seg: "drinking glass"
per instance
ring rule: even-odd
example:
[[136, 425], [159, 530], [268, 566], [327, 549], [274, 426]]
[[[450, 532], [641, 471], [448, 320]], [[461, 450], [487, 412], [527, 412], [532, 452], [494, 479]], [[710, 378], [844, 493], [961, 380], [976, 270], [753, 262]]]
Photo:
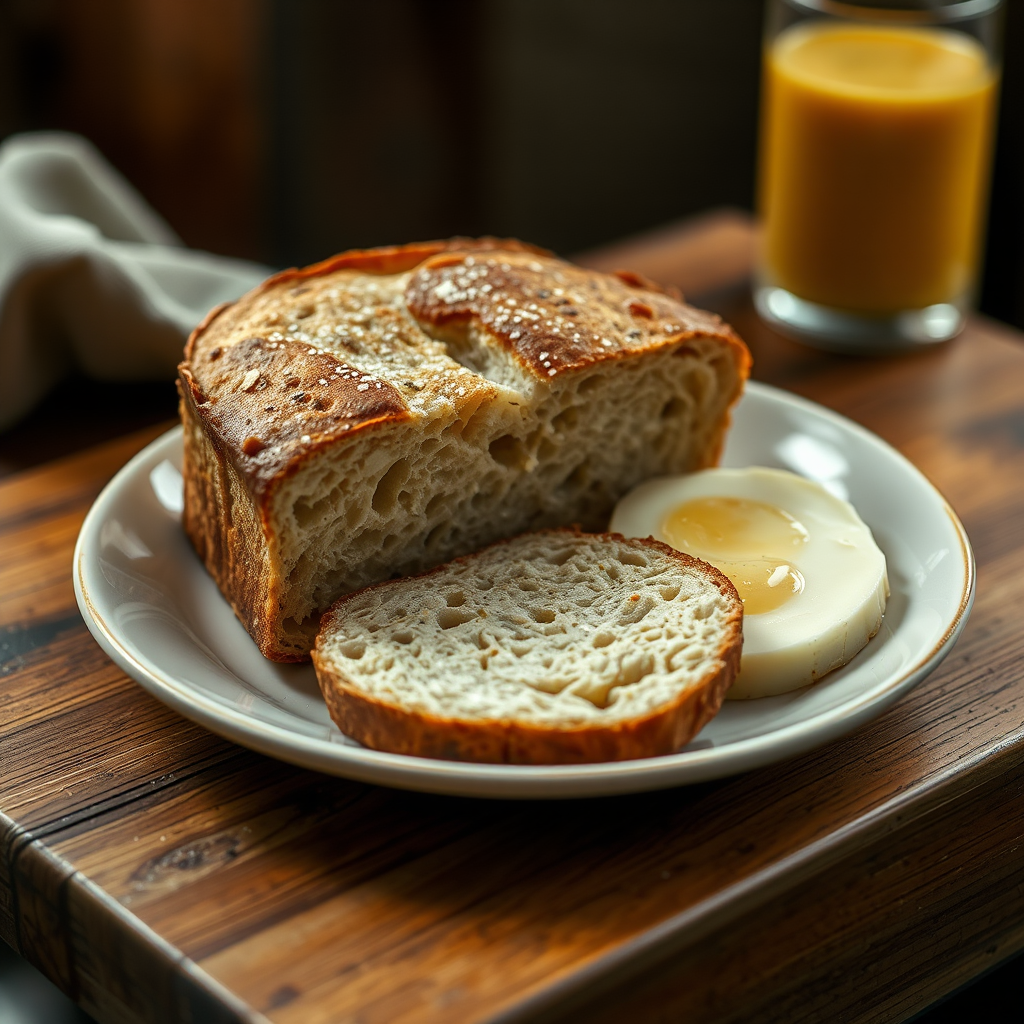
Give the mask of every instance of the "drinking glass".
[[754, 298], [761, 316], [785, 333], [817, 347], [848, 352], [904, 349], [948, 340], [961, 331], [976, 285], [987, 200], [999, 67], [1002, 0], [857, 0], [768, 0], [766, 28], [758, 190], [762, 234]]

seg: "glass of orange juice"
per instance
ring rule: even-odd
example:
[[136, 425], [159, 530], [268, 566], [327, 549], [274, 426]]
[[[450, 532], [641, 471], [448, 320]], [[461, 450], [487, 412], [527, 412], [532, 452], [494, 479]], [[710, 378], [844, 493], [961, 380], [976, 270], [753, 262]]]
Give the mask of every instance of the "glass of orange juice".
[[754, 298], [761, 316], [790, 335], [823, 349], [864, 352], [915, 347], [947, 340], [960, 332], [975, 289], [986, 207], [998, 80], [1002, 0], [857, 0], [768, 0], [758, 190], [762, 237]]

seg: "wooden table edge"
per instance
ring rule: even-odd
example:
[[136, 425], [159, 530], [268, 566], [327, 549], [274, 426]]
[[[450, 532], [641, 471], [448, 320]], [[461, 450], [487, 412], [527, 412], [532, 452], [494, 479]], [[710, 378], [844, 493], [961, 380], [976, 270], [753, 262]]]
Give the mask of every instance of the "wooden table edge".
[[[269, 1020], [206, 972], [176, 947], [165, 940], [101, 887], [92, 882], [65, 859], [46, 846], [45, 841], [18, 825], [0, 810], [0, 827], [8, 836], [8, 872], [12, 882], [15, 934], [11, 945], [76, 1002], [84, 988], [78, 976], [71, 935], [68, 891], [74, 888], [79, 890], [117, 932], [131, 934], [136, 943], [147, 951], [152, 962], [162, 964], [168, 973], [184, 983], [179, 993], [184, 1003], [195, 1005], [197, 995], [228, 1011], [232, 1019], [243, 1024], [270, 1024]], [[46, 907], [52, 918], [64, 926], [64, 952], [69, 970], [67, 977], [61, 977], [51, 964], [43, 963], [23, 946], [19, 895], [24, 895], [28, 871], [29, 867], [46, 881], [45, 890], [58, 898]]]
[[[708, 899], [654, 926], [519, 1002], [485, 1019], [490, 1024], [521, 1024], [553, 1020], [630, 980], [840, 863], [854, 860], [858, 853], [882, 839], [923, 821], [954, 801], [1024, 765], [1024, 744], [1014, 743], [1019, 737], [1012, 733], [997, 747], [976, 753], [967, 766], [962, 763], [880, 805], [861, 818], [746, 877]], [[58, 895], [46, 909], [58, 920], [67, 920], [67, 888], [78, 888], [110, 926], [132, 935], [135, 942], [183, 983], [182, 998], [191, 1002], [190, 989], [228, 1011], [231, 1020], [252, 1024], [269, 1024], [269, 1020], [146, 925], [128, 909], [45, 845], [60, 829], [39, 838], [0, 812], [0, 827], [8, 834], [9, 876], [12, 880], [16, 928], [21, 926], [17, 895], [29, 873], [47, 876], [46, 892]], [[70, 927], [66, 926], [64, 938], [71, 976], [63, 978], [15, 937], [15, 948], [75, 999], [82, 981], [76, 977]]]
[[599, 998], [602, 993], [621, 985], [640, 972], [653, 967], [825, 871], [865, 850], [880, 840], [926, 820], [954, 801], [1024, 766], [1024, 744], [1013, 745], [1023, 734], [1010, 734], [997, 748], [975, 753], [967, 766], [960, 764], [874, 808], [871, 812], [791, 855], [773, 863], [639, 935], [513, 1007], [487, 1018], [487, 1024], [534, 1024], [555, 1019], [563, 1013]]

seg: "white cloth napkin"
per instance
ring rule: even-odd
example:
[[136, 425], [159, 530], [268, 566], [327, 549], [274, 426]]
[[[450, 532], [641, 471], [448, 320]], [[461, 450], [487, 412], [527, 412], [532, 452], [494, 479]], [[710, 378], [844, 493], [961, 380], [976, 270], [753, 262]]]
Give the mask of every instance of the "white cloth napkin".
[[49, 133], [12, 136], [0, 146], [0, 429], [5, 429], [28, 411], [74, 365], [93, 377], [106, 380], [148, 380], [173, 377], [187, 335], [213, 305], [236, 298], [271, 273], [268, 267], [185, 248], [167, 224], [84, 138], [68, 134]]

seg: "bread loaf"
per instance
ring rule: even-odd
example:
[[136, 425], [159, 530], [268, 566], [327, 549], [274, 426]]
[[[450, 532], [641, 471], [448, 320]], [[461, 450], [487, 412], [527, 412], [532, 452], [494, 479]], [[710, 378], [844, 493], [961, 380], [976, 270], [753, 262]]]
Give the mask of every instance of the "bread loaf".
[[341, 599], [324, 617], [312, 659], [333, 720], [345, 734], [377, 750], [450, 759], [502, 763], [569, 763], [631, 759], [671, 753], [688, 742], [718, 710], [739, 666], [742, 637], [742, 604], [732, 584], [716, 568], [657, 542], [560, 530], [525, 534], [415, 577], [383, 583]]
[[312, 267], [279, 273], [237, 302], [213, 312], [191, 337], [179, 372], [184, 435], [185, 529], [206, 565], [265, 655], [283, 661], [307, 658], [321, 614], [338, 596], [390, 577], [414, 573], [523, 530], [576, 523], [602, 530], [616, 500], [637, 483], [655, 474], [684, 472], [714, 464], [748, 368], [748, 352], [729, 327], [631, 275], [611, 276], [587, 271], [515, 241], [457, 239], [445, 242], [349, 253]]

